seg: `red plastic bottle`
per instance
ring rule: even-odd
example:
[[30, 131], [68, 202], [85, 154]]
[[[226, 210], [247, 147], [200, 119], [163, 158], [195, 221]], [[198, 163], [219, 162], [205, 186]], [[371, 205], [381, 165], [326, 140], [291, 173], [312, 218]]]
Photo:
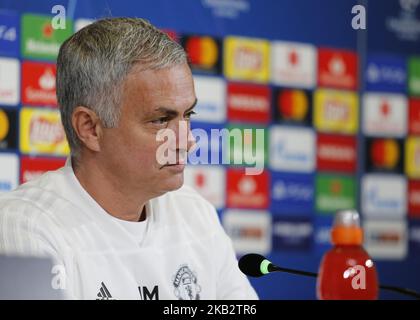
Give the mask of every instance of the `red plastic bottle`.
[[359, 214], [354, 210], [343, 210], [336, 213], [331, 233], [331, 239], [333, 246], [324, 256], [321, 262], [317, 282], [317, 298], [323, 300], [373, 300], [378, 299], [379, 286], [376, 268], [371, 258], [362, 246], [363, 240], [363, 232], [360, 223]]

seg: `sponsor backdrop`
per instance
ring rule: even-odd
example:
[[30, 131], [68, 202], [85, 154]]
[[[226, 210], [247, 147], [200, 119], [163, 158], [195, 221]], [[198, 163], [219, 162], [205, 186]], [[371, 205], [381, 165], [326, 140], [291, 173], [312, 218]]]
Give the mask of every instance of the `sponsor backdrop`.
[[[282, 266], [316, 271], [323, 253], [329, 248], [329, 233], [333, 215], [337, 209], [354, 207], [360, 210], [365, 228], [365, 246], [377, 263], [381, 282], [420, 289], [418, 273], [420, 266], [420, 57], [419, 1], [364, 1], [367, 11], [367, 30], [354, 30], [351, 25], [353, 0], [309, 0], [259, 1], [255, 0], [147, 1], [110, 0], [106, 1], [31, 1], [2, 0], [0, 10], [0, 192], [6, 192], [48, 170], [53, 170], [63, 165], [69, 149], [61, 126], [55, 93], [55, 61], [60, 44], [74, 32], [94, 20], [104, 16], [134, 16], [145, 17], [177, 39], [188, 52], [195, 79], [198, 104], [192, 127], [211, 136], [211, 148], [200, 150], [200, 159], [212, 160], [220, 164], [192, 165], [185, 172], [186, 181], [216, 206], [225, 229], [232, 238], [238, 255], [249, 252], [263, 253]], [[251, 281], [262, 299], [315, 299], [315, 280], [291, 275], [276, 274]], [[51, 26], [52, 6], [61, 3], [67, 10], [66, 28], [56, 30]], [[243, 157], [265, 165], [261, 175], [246, 175]], [[213, 133], [218, 129], [237, 130], [244, 140], [223, 140]], [[262, 128], [264, 143], [255, 144]], [[396, 298], [400, 296], [382, 293], [381, 298]]]

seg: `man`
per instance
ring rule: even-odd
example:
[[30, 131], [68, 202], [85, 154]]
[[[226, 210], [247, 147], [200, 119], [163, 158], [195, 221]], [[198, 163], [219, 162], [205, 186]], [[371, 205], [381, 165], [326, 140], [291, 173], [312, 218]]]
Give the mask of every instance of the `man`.
[[[56, 263], [65, 269], [65, 292], [69, 298], [84, 299], [256, 299], [256, 294], [245, 276], [239, 271], [231, 242], [220, 225], [215, 209], [192, 189], [182, 186], [186, 155], [194, 141], [183, 142], [179, 122], [189, 122], [196, 100], [191, 72], [183, 49], [166, 35], [144, 20], [128, 18], [112, 18], [98, 21], [82, 29], [71, 37], [61, 46], [57, 62], [57, 94], [63, 124], [71, 150], [71, 156], [64, 167], [23, 185], [0, 198], [0, 254], [51, 255]], [[177, 138], [167, 151], [175, 155], [175, 161], [165, 162], [158, 149], [164, 142], [156, 138], [162, 129], [173, 130]]]

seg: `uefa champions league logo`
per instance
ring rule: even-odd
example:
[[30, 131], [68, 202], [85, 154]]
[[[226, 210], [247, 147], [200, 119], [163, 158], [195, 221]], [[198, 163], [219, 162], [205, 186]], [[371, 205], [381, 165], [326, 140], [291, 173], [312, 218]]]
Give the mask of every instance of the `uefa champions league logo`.
[[420, 0], [400, 0], [400, 5], [404, 11], [408, 12], [406, 13], [411, 13], [411, 14], [415, 13], [416, 10], [420, 2]]

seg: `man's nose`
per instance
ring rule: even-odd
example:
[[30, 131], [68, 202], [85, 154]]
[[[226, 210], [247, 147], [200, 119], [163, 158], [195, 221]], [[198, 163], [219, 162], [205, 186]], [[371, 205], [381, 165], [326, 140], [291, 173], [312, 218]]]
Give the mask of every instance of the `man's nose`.
[[175, 144], [171, 144], [171, 149], [176, 150], [180, 150], [188, 152], [196, 143], [195, 137], [193, 135], [188, 121], [179, 121], [177, 128], [173, 128], [176, 138], [176, 142]]
[[196, 140], [193, 134], [192, 135], [192, 131], [189, 125], [188, 129], [188, 133], [187, 148], [187, 152], [189, 152], [196, 144]]

